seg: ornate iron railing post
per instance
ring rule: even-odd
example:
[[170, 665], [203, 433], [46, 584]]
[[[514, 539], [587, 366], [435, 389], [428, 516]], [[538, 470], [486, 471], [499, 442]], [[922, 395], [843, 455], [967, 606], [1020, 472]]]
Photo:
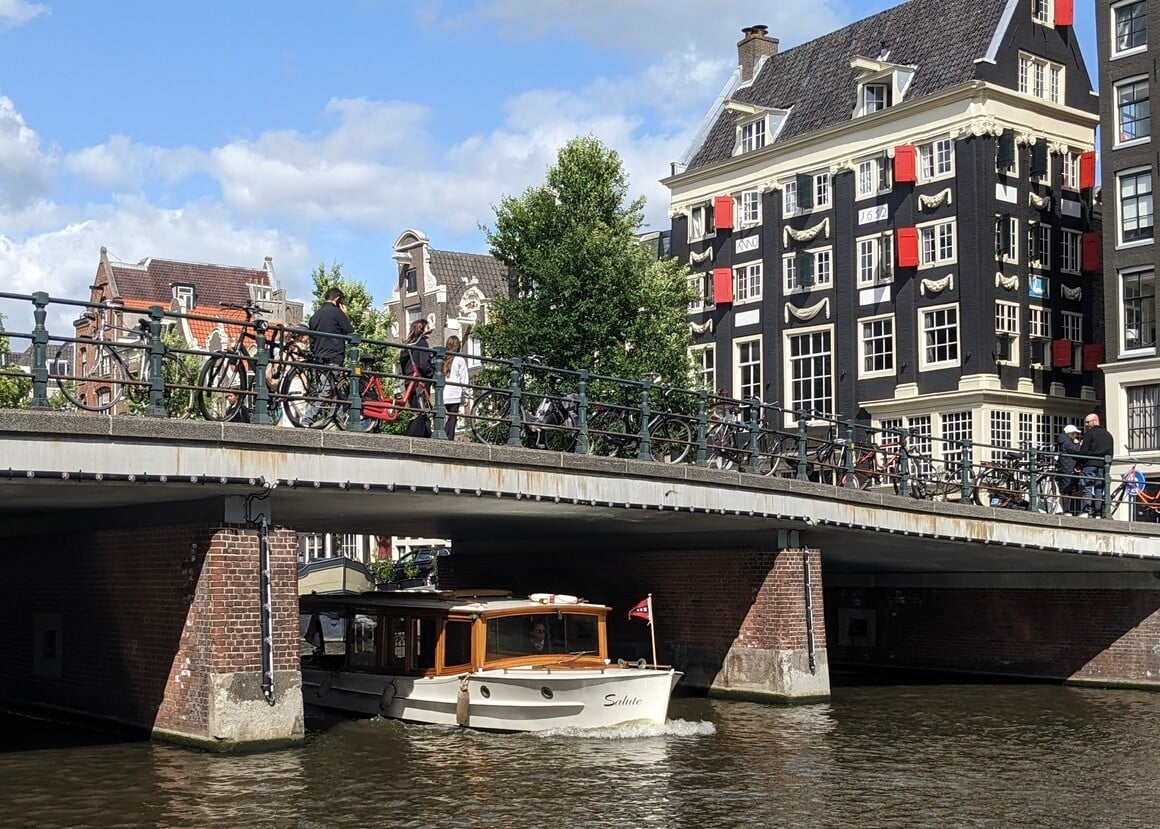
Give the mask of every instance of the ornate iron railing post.
[[[361, 336], [357, 331], [348, 336], [347, 349], [347, 363], [346, 370], [349, 381], [347, 385], [348, 396], [347, 421], [347, 428], [351, 431], [360, 431], [362, 424], [361, 372]], [[335, 390], [330, 391], [334, 394]]]
[[510, 392], [509, 419], [509, 429], [507, 445], [512, 446], [521, 446], [520, 434], [522, 427], [522, 400], [523, 368], [521, 358], [517, 357], [510, 360], [509, 387]]
[[797, 413], [798, 431], [797, 449], [798, 455], [798, 464], [796, 474], [798, 480], [808, 480], [808, 446], [807, 442], [808, 436], [808, 412], [803, 409], [799, 409]]
[[758, 398], [752, 397], [747, 400], [748, 412], [747, 422], [748, 432], [748, 472], [755, 474], [758, 472], [760, 458], [758, 446], [758, 439], [762, 421], [761, 402]]
[[1039, 490], [1040, 474], [1038, 466], [1039, 462], [1038, 452], [1034, 446], [1028, 447], [1028, 472], [1029, 470], [1028, 483], [1029, 488], [1028, 497], [1028, 511], [1037, 513], [1039, 505]]
[[845, 436], [844, 459], [845, 480], [844, 487], [849, 488], [857, 488], [858, 481], [855, 474], [856, 464], [856, 446], [854, 421], [845, 421]]
[[707, 462], [707, 423], [708, 409], [707, 400], [708, 394], [705, 389], [698, 389], [697, 435], [696, 463], [702, 466]]
[[578, 436], [576, 446], [576, 453], [585, 454], [589, 451], [588, 416], [588, 396], [587, 391], [589, 374], [587, 370], [579, 371], [578, 388]]
[[445, 432], [446, 416], [444, 398], [446, 379], [443, 368], [446, 351], [445, 346], [441, 345], [434, 348], [434, 410], [433, 435], [434, 439], [448, 439]]
[[162, 323], [165, 311], [159, 306], [150, 306], [148, 310], [149, 316], [150, 346], [149, 353], [145, 355], [149, 365], [148, 409], [149, 416], [159, 418], [167, 417], [169, 413], [165, 404], [166, 379], [163, 372], [164, 363], [163, 358], [166, 348], [162, 338]]
[[651, 391], [653, 384], [647, 377], [641, 384], [640, 422], [638, 436], [638, 460], [645, 460], [651, 458], [651, 452], [649, 432], [649, 422], [651, 418], [650, 403]]
[[972, 451], [973, 441], [968, 438], [960, 441], [961, 454], [960, 457], [960, 479], [961, 503], [966, 505], [969, 501], [971, 489]]
[[[1112, 456], [1104, 455], [1103, 478], [1103, 491], [1102, 518], [1111, 519], [1111, 497], [1112, 493], [1111, 476], [1111, 470]], [[1135, 512], [1136, 495], [1133, 494], [1130, 514], [1133, 520], [1135, 519], [1134, 510]]]
[[[43, 291], [32, 293], [34, 308], [34, 326], [32, 339], [33, 353], [32, 378], [32, 399], [31, 404], [33, 408], [47, 408], [49, 404], [47, 392], [49, 373], [47, 365], [47, 350], [49, 335], [45, 324], [47, 316], [47, 306], [49, 302], [49, 295]], [[76, 375], [75, 359], [76, 349], [74, 344], [73, 349], [74, 358], [70, 361], [69, 373]]]
[[898, 441], [898, 455], [900, 467], [898, 471], [899, 477], [899, 492], [904, 497], [909, 496], [911, 487], [909, 463], [909, 439], [913, 430], [907, 430], [905, 431], [900, 431], [897, 437]]

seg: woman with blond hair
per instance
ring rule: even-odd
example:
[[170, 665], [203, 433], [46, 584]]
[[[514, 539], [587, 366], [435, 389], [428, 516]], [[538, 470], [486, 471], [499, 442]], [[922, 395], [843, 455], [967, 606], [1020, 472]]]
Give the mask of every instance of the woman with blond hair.
[[469, 402], [470, 395], [468, 370], [465, 358], [460, 355], [461, 341], [458, 336], [451, 335], [445, 343], [446, 354], [443, 364], [443, 372], [446, 382], [443, 397], [446, 414], [445, 429], [447, 438], [454, 441], [458, 416], [461, 406]]

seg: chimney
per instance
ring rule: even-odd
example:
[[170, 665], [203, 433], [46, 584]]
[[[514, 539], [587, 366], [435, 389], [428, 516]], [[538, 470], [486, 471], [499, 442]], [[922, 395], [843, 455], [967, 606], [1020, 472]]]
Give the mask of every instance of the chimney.
[[741, 29], [744, 37], [737, 45], [742, 84], [748, 82], [753, 78], [756, 67], [761, 58], [776, 55], [779, 41], [775, 38], [767, 37], [768, 27], [764, 25], [755, 25]]

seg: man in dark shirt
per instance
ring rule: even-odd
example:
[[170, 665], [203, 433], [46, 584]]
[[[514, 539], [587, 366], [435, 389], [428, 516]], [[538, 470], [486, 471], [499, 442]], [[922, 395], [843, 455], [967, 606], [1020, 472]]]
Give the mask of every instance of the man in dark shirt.
[[1083, 516], [1103, 518], [1105, 483], [1105, 456], [1112, 456], [1114, 452], [1114, 440], [1110, 432], [1100, 424], [1100, 416], [1094, 412], [1086, 415], [1084, 420], [1085, 432], [1078, 454], [1082, 457], [1082, 468], [1084, 499], [1083, 504]]
[[326, 336], [331, 334], [351, 335], [354, 331], [345, 310], [344, 294], [339, 288], [331, 287], [325, 294], [323, 303], [309, 320], [308, 327], [312, 332], [318, 332], [311, 336], [311, 348], [316, 362], [336, 365], [341, 364], [345, 349], [345, 340], [340, 337]]

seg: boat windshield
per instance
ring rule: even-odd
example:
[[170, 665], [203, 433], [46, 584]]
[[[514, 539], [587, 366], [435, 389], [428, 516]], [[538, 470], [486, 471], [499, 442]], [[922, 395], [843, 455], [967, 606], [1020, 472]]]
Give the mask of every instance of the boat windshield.
[[486, 660], [543, 654], [574, 654], [579, 652], [598, 653], [598, 617], [590, 614], [545, 613], [541, 614], [498, 617], [489, 620], [487, 626]]

